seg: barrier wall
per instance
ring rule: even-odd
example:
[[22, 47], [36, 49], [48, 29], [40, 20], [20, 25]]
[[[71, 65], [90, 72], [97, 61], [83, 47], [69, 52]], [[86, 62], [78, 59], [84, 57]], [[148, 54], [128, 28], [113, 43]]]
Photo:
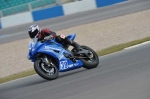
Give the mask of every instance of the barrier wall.
[[45, 9], [36, 11], [33, 11], [32, 13], [34, 21], [37, 21], [45, 19], [52, 18], [60, 16], [64, 16], [64, 12], [63, 11], [62, 6], [56, 6], [54, 7]]
[[121, 2], [128, 1], [126, 0], [80, 0], [82, 1], [78, 1], [62, 5], [49, 8], [41, 10], [33, 11], [34, 12], [23, 13], [14, 15], [1, 18], [1, 21], [0, 28], [4, 28], [13, 26], [18, 25], [19, 25], [32, 22], [46, 19], [62, 16], [71, 14], [79, 12], [86, 11], [94, 9], [101, 7], [110, 5], [115, 4]]
[[26, 12], [28, 13], [23, 13], [10, 16], [1, 18], [2, 28], [4, 28], [13, 26], [27, 23], [33, 22], [33, 20], [31, 12]]
[[102, 7], [114, 4], [126, 1], [128, 0], [95, 0], [96, 4], [98, 8], [101, 7]]
[[71, 14], [79, 12], [86, 11], [98, 8], [96, 6], [95, 0], [81, 0], [83, 1], [74, 2], [66, 4], [63, 5], [63, 10], [65, 15]]

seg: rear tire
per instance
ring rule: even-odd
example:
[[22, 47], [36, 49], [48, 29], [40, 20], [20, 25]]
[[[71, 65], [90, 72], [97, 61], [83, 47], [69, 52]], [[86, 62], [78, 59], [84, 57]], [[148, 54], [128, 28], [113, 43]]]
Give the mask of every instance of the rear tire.
[[[49, 68], [47, 68], [46, 66], [43, 66], [42, 60], [39, 59], [34, 62], [34, 68], [37, 74], [43, 78], [47, 80], [54, 80], [54, 79], [58, 78], [59, 75], [59, 72], [58, 69], [56, 65], [51, 66], [50, 70]], [[52, 71], [54, 71], [52, 72]], [[53, 72], [55, 72], [53, 73]], [[45, 68], [44, 68], [45, 67]], [[51, 71], [51, 72], [50, 71]]]
[[93, 56], [92, 58], [86, 59], [81, 59], [81, 60], [83, 63], [83, 67], [87, 69], [97, 68], [95, 67], [97, 67], [99, 63], [99, 59], [97, 54], [94, 50], [89, 47], [85, 46], [81, 46], [81, 48], [88, 50], [91, 52], [92, 52]]

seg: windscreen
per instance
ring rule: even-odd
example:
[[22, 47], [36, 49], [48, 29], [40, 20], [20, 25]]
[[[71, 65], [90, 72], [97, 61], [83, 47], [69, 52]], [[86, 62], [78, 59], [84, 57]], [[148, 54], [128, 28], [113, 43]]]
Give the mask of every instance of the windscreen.
[[37, 38], [32, 38], [34, 39], [30, 39], [29, 42], [29, 49], [32, 49], [35, 45], [37, 41]]

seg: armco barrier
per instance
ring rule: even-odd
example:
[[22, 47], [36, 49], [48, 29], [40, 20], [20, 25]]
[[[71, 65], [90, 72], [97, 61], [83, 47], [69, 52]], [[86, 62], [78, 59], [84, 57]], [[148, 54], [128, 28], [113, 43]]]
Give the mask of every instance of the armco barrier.
[[126, 0], [95, 0], [96, 2], [97, 7], [101, 7], [110, 5], [115, 4], [121, 2], [128, 1]]
[[63, 16], [64, 14], [62, 7], [63, 6], [56, 6], [54, 7], [41, 10], [35, 11], [32, 12], [34, 22], [35, 21], [44, 20], [45, 19], [57, 17], [59, 16]]
[[0, 30], [2, 28], [1, 23], [0, 21]]

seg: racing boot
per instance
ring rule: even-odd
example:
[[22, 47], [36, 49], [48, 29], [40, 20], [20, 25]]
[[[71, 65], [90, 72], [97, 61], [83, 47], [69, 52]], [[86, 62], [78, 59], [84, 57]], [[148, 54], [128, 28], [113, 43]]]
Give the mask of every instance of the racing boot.
[[76, 54], [79, 50], [80, 52], [80, 45], [72, 40], [71, 40], [67, 38], [65, 38], [65, 42], [68, 44], [73, 46], [74, 47], [74, 51]]
[[80, 45], [72, 40], [71, 40], [68, 38], [66, 38], [65, 41], [67, 44], [72, 45], [75, 49], [75, 50], [79, 51], [80, 49]]
[[80, 45], [77, 43], [73, 41], [72, 44], [72, 45], [77, 52], [80, 51]]

